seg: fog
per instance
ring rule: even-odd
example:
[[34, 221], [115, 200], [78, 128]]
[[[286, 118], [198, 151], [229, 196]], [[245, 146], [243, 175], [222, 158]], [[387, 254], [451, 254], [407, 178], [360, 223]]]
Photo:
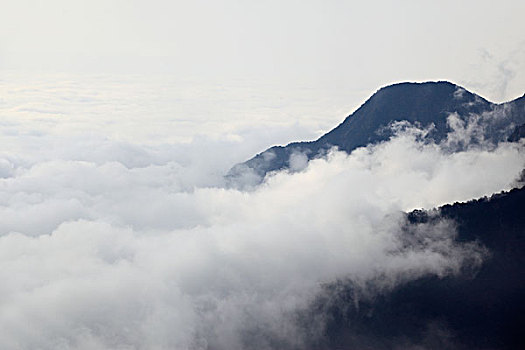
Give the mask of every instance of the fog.
[[[170, 130], [153, 118], [140, 135], [115, 133], [120, 122], [127, 126], [130, 120], [109, 115], [104, 104], [87, 105], [84, 115], [98, 115], [89, 130], [75, 125], [91, 125], [80, 115], [65, 111], [62, 117], [45, 118], [35, 111], [20, 119], [20, 104], [3, 112], [17, 116], [6, 119], [2, 139], [7, 146], [0, 154], [0, 276], [4, 282], [0, 286], [0, 348], [17, 349], [220, 349], [300, 347], [316, 334], [304, 332], [296, 318], [322, 291], [323, 284], [345, 279], [361, 287], [362, 296], [386, 292], [397, 285], [425, 275], [445, 276], [457, 273], [463, 266], [477, 267], [488, 253], [480, 245], [454, 243], [455, 229], [451, 221], [418, 228], [422, 242], [407, 247], [401, 232], [404, 211], [474, 198], [511, 188], [525, 163], [524, 145], [504, 143], [497, 146], [480, 143], [452, 153], [450, 145], [471, 136], [464, 134], [476, 129], [460, 124], [442, 145], [421, 141], [425, 131], [405, 124], [390, 141], [356, 150], [351, 155], [333, 150], [326, 157], [307, 162], [301, 154], [293, 154], [292, 169], [269, 174], [262, 184], [243, 190], [226, 185], [223, 176], [231, 166], [274, 143], [264, 136], [272, 129], [282, 138], [318, 137], [319, 124], [280, 124], [278, 119], [255, 122], [249, 130], [233, 119], [221, 120], [222, 130], [231, 130], [226, 138], [210, 132], [185, 138], [169, 137]], [[202, 122], [202, 130], [213, 130], [218, 122]], [[323, 315], [317, 315], [317, 329], [323, 330]], [[159, 139], [145, 142], [153, 128]]]

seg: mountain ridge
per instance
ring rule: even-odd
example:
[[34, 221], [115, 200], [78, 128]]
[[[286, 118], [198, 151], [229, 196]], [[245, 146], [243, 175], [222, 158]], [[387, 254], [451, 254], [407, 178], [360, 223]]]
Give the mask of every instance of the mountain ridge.
[[382, 87], [373, 94], [359, 107], [334, 128], [316, 140], [290, 143], [284, 146], [273, 146], [242, 163], [235, 165], [226, 176], [231, 179], [248, 175], [260, 182], [268, 172], [290, 168], [290, 157], [295, 153], [304, 154], [309, 160], [324, 155], [332, 146], [348, 153], [359, 147], [387, 140], [394, 134], [389, 127], [392, 123], [405, 121], [430, 129], [428, 137], [438, 142], [444, 139], [452, 129], [448, 124], [448, 117], [453, 114], [457, 115], [462, 122], [468, 122], [474, 116], [481, 116], [480, 120], [484, 121], [485, 139], [492, 142], [506, 141], [517, 125], [525, 124], [525, 95], [504, 103], [493, 103], [478, 95], [473, 93], [458, 85], [447, 81], [416, 82], [401, 82]]

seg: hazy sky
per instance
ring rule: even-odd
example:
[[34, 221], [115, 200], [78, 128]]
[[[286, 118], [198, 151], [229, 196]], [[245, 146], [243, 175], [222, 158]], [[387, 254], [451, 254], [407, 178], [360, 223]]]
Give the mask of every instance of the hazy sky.
[[280, 85], [330, 86], [348, 90], [365, 89], [373, 91], [379, 87], [395, 81], [445, 79], [459, 83], [496, 102], [521, 96], [525, 91], [525, 2], [520, 0], [498, 1], [347, 1], [242, 1], [234, 0], [212, 1], [179, 1], [157, 0], [148, 1], [64, 0], [27, 0], [9, 1], [3, 0], [0, 13], [0, 70], [5, 71], [43, 71], [47, 72], [168, 74], [177, 77], [224, 81], [232, 78], [265, 79]]

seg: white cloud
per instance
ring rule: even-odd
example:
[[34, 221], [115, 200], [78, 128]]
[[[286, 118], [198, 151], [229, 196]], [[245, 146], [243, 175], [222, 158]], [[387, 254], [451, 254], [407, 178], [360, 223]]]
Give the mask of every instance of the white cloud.
[[[256, 329], [274, 338], [293, 343], [301, 337], [290, 318], [296, 310], [304, 308], [320, 289], [320, 284], [338, 279], [349, 279], [359, 284], [375, 280], [382, 289], [424, 274], [453, 274], [465, 260], [480, 260], [482, 253], [477, 246], [461, 246], [453, 243], [454, 227], [446, 223], [422, 229], [421, 233], [430, 238], [425, 245], [405, 249], [399, 231], [403, 221], [401, 211], [473, 198], [508, 188], [525, 163], [525, 155], [517, 144], [503, 144], [492, 151], [478, 147], [451, 154], [434, 145], [417, 141], [418, 131], [408, 128], [390, 141], [371, 147], [358, 149], [350, 155], [333, 151], [326, 158], [312, 161], [300, 172], [274, 174], [251, 192], [216, 187], [221, 183], [194, 177], [206, 168], [200, 163], [161, 159], [162, 149], [136, 147], [132, 153], [141, 155], [141, 167], [127, 167], [118, 152], [112, 153], [119, 160], [108, 161], [109, 154], [93, 153], [91, 161], [66, 159], [31, 161], [27, 168], [22, 164], [0, 181], [2, 192], [0, 254], [0, 276], [5, 282], [0, 289], [0, 325], [3, 330], [0, 345], [5, 348], [79, 349], [98, 348], [134, 349], [207, 348], [233, 349], [242, 347], [242, 334]], [[121, 146], [105, 139], [93, 139], [89, 149], [110, 143], [109, 148]], [[187, 160], [205, 156], [201, 149], [188, 147]], [[17, 159], [24, 159], [24, 154], [15, 154]]]
[[[0, 277], [4, 282], [0, 287], [0, 348], [39, 349], [232, 349], [241, 348], [247, 333], [260, 350], [271, 339], [293, 344], [305, 338], [293, 320], [296, 311], [308, 306], [325, 282], [348, 278], [361, 286], [372, 280], [379, 291], [425, 274], [447, 275], [456, 272], [462, 264], [480, 261], [484, 251], [475, 245], [454, 244], [454, 223], [418, 227], [413, 233], [429, 238], [406, 249], [406, 237], [401, 234], [403, 211], [474, 198], [509, 188], [525, 164], [522, 145], [502, 144], [498, 147], [478, 145], [453, 154], [439, 145], [421, 143], [419, 130], [404, 126], [392, 140], [347, 154], [334, 151], [306, 164], [302, 155], [295, 155], [291, 162], [297, 172], [275, 172], [264, 183], [246, 192], [225, 187], [222, 176], [232, 165], [269, 145], [264, 132], [280, 131], [282, 137], [316, 133], [320, 124], [281, 124], [281, 116], [274, 115], [268, 120], [255, 118], [253, 128], [231, 122], [225, 114], [213, 121], [193, 120], [190, 128], [202, 127], [204, 132], [192, 134], [189, 140], [170, 137], [163, 123], [166, 114], [151, 115], [152, 126], [139, 129], [140, 111], [129, 121], [120, 113], [110, 114], [112, 93], [80, 108], [77, 102], [52, 103], [65, 117], [41, 116], [40, 107], [31, 112], [25, 107], [29, 100], [44, 104], [50, 90], [42, 88], [7, 95], [5, 127], [0, 139], [5, 146], [0, 157]], [[129, 112], [137, 106], [128, 90], [115, 103]], [[458, 125], [456, 138], [464, 141], [469, 134], [469, 125]], [[79, 94], [78, 101], [97, 90], [94, 85]], [[223, 137], [215, 127], [225, 122], [229, 134]], [[153, 131], [162, 139], [145, 142]], [[71, 91], [48, 95], [71, 97]], [[163, 110], [164, 102], [160, 103], [150, 110]], [[118, 125], [124, 126], [119, 138]]]

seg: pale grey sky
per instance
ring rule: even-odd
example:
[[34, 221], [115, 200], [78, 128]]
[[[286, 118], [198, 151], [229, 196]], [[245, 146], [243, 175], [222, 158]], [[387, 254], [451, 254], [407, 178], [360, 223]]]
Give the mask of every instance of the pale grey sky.
[[112, 74], [118, 73], [167, 74], [177, 77], [226, 80], [233, 77], [264, 79], [293, 86], [302, 84], [338, 87], [342, 89], [367, 89], [372, 91], [381, 86], [395, 81], [444, 79], [456, 82], [496, 102], [512, 99], [525, 93], [525, 20], [525, 2], [521, 0], [497, 1], [357, 1], [241, 1], [235, 0], [213, 1], [178, 1], [156, 0], [151, 1], [63, 0], [2, 0], [0, 15], [0, 71], [31, 71]]

